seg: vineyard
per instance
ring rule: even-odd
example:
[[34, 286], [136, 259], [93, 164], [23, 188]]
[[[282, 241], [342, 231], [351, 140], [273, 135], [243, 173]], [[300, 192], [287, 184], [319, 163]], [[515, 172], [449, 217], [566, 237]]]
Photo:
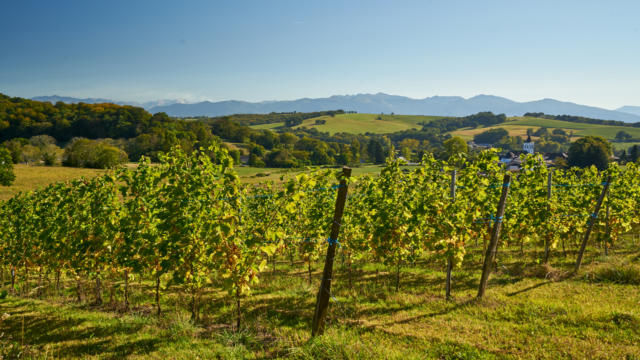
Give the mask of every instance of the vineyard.
[[[533, 253], [538, 264], [546, 264], [572, 250], [571, 270], [544, 274], [557, 280], [578, 275], [588, 245], [595, 244], [607, 255], [639, 222], [640, 168], [632, 163], [622, 167], [612, 163], [607, 170], [585, 169], [549, 170], [539, 156], [527, 156], [519, 173], [508, 173], [499, 163], [496, 152], [489, 150], [470, 157], [460, 155], [444, 162], [425, 155], [420, 166], [406, 171], [399, 160], [389, 160], [379, 176], [350, 177], [350, 169], [310, 171], [278, 183], [241, 184], [225, 149], [214, 147], [188, 156], [177, 148], [163, 156], [157, 165], [143, 159], [137, 168], [116, 170], [95, 178], [59, 183], [31, 192], [21, 193], [0, 204], [0, 261], [2, 284], [12, 296], [58, 298], [103, 309], [106, 303], [123, 314], [137, 310], [134, 282], [152, 283], [153, 311], [147, 315], [159, 317], [178, 310], [166, 307], [163, 297], [170, 297], [175, 308], [188, 309], [192, 323], [203, 323], [208, 316], [203, 310], [212, 293], [224, 297], [229, 306], [225, 319], [232, 320], [235, 331], [243, 329], [243, 303], [249, 302], [260, 281], [273, 280], [285, 263], [317, 291], [314, 308], [303, 310], [315, 316], [305, 329], [314, 336], [323, 334], [333, 324], [331, 312], [339, 301], [331, 286], [336, 286], [334, 262], [340, 262], [340, 287], [353, 295], [364, 286], [378, 286], [378, 276], [366, 284], [361, 268], [378, 263], [388, 270], [391, 291], [402, 294], [406, 276], [426, 264], [443, 269], [443, 276], [438, 283], [447, 300], [454, 301], [458, 287], [456, 272], [472, 265], [481, 279], [473, 284], [477, 298], [491, 297], [492, 283], [489, 276], [501, 265], [495, 256], [503, 249]], [[319, 285], [313, 272], [319, 261], [324, 264]]]

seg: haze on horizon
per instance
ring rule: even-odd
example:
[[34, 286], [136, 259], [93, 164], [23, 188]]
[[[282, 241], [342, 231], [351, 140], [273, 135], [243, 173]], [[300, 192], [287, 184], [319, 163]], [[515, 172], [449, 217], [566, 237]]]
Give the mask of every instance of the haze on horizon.
[[116, 100], [143, 101], [163, 99], [256, 101], [322, 97], [340, 94], [373, 93], [381, 92], [417, 98], [444, 95], [470, 97], [480, 94], [491, 94], [519, 101], [550, 98], [612, 109], [625, 105], [640, 105], [640, 68], [637, 64], [640, 53], [639, 1], [541, 1], [533, 3], [518, 1], [331, 1], [315, 2], [286, 1], [182, 2], [158, 1], [66, 1], [55, 2], [41, 1], [6, 2], [0, 15], [0, 92], [13, 96], [29, 97], [47, 95], [106, 98]]

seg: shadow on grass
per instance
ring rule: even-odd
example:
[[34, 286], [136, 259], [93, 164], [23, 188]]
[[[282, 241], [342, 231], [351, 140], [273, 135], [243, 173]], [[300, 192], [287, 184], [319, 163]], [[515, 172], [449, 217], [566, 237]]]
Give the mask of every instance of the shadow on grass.
[[[59, 313], [55, 310], [38, 308], [31, 311], [24, 308], [25, 304], [20, 301], [9, 300], [0, 303], [1, 311], [10, 315], [1, 321], [1, 327], [5, 337], [32, 347], [41, 348], [46, 346], [58, 356], [63, 357], [85, 357], [100, 354], [108, 358], [121, 358], [133, 354], [139, 354], [143, 355], [155, 350], [160, 341], [159, 339], [149, 339], [139, 340], [132, 336], [142, 329], [143, 324], [133, 324], [115, 319], [101, 319], [91, 315], [84, 316], [76, 312], [73, 317]], [[115, 337], [128, 339], [125, 343], [113, 341]]]
[[552, 283], [552, 281], [543, 281], [543, 282], [530, 286], [514, 292], [509, 293], [505, 294], [510, 297], [523, 293], [527, 292], [540, 287], [547, 285]]

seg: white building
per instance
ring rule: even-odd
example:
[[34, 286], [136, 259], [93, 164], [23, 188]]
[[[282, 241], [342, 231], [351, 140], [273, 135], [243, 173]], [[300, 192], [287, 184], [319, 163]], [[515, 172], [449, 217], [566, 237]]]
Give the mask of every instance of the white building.
[[534, 152], [534, 142], [532, 141], [530, 136], [529, 135], [527, 139], [523, 144], [523, 150], [529, 154], [533, 154]]

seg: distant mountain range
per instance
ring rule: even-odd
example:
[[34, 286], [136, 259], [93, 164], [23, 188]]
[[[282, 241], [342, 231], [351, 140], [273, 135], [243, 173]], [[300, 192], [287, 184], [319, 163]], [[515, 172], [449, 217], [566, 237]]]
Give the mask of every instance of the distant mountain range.
[[37, 96], [30, 99], [40, 101], [45, 101], [50, 102], [54, 104], [59, 101], [66, 103], [86, 103], [90, 104], [103, 103], [112, 103], [120, 105], [130, 105], [135, 106], [142, 107], [148, 110], [154, 107], [159, 106], [164, 106], [178, 103], [182, 103], [185, 101], [175, 100], [161, 100], [145, 102], [123, 101], [116, 101], [108, 99], [98, 98], [78, 98], [54, 95], [50, 96]]
[[[464, 116], [484, 111], [491, 111], [495, 113], [503, 113], [509, 116], [520, 116], [528, 112], [541, 112], [552, 115], [573, 115], [599, 119], [632, 122], [640, 122], [640, 106], [626, 106], [616, 110], [612, 110], [549, 99], [526, 102], [517, 102], [506, 98], [489, 95], [479, 95], [467, 99], [456, 96], [437, 96], [420, 99], [379, 93], [375, 94], [337, 95], [325, 98], [305, 98], [294, 100], [278, 101], [251, 102], [230, 100], [230, 101], [186, 103], [175, 100], [165, 100], [144, 103], [126, 102], [115, 103], [141, 106], [153, 113], [164, 112], [171, 116], [183, 117], [200, 116], [218, 116], [242, 113], [299, 112], [308, 112], [339, 109], [364, 113], [393, 113], [409, 115], [429, 115]], [[41, 101], [88, 102], [111, 102], [105, 99], [79, 99], [56, 96], [40, 96], [32, 99]]]
[[640, 116], [640, 106], [624, 106], [622, 107], [615, 110], [617, 111], [632, 114]]

